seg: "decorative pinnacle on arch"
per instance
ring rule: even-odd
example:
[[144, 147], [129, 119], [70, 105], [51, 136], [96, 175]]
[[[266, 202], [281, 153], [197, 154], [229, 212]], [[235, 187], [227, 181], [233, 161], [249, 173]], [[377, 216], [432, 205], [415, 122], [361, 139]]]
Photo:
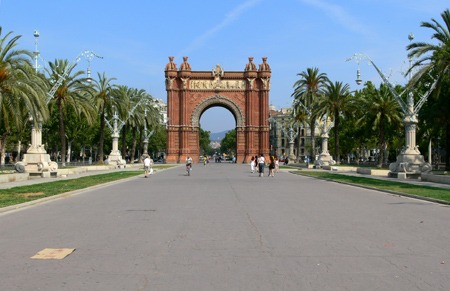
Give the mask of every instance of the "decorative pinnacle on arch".
[[259, 65], [259, 71], [271, 71], [269, 64], [267, 62], [267, 57], [262, 57], [263, 63]]
[[253, 62], [254, 57], [250, 56], [252, 57], [247, 58], [249, 59], [249, 63], [247, 65], [246, 63], [245, 71], [256, 71], [256, 66]]
[[177, 70], [176, 64], [175, 64], [173, 60], [174, 60], [174, 56], [169, 56], [169, 62], [166, 66], [165, 71], [173, 70]]
[[180, 67], [180, 71], [191, 71], [191, 67], [189, 63], [188, 62], [188, 57], [186, 56], [183, 57], [183, 62]]

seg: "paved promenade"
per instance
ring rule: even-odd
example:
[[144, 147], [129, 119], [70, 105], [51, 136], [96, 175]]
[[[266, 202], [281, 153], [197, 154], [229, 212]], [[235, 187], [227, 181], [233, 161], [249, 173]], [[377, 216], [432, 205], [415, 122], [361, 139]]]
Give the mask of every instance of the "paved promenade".
[[[0, 214], [0, 290], [359, 290], [450, 290], [450, 207], [385, 193], [281, 172], [274, 177], [260, 177], [249, 172], [250, 166], [224, 163], [220, 164], [211, 163], [206, 167], [195, 165], [191, 177], [185, 175], [184, 166], [159, 172], [149, 178], [139, 177], [101, 187], [76, 192], [51, 201], [6, 212]], [[44, 248], [75, 248], [74, 252], [62, 260], [30, 259]]]

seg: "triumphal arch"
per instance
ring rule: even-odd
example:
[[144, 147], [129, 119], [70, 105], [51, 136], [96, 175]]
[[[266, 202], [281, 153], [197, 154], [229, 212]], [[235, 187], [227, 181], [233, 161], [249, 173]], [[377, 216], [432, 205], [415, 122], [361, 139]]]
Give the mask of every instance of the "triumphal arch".
[[188, 57], [183, 57], [183, 62], [178, 69], [174, 61], [174, 57], [169, 57], [169, 62], [165, 68], [168, 122], [167, 127], [167, 144], [166, 163], [183, 163], [187, 156], [191, 156], [195, 162], [199, 160], [199, 121], [203, 113], [209, 108], [219, 106], [228, 109], [234, 117], [236, 122], [237, 144], [236, 158], [238, 163], [248, 162], [252, 157], [261, 153], [265, 155], [269, 154], [269, 97], [271, 70], [266, 57], [262, 57], [262, 63], [257, 67], [253, 62], [253, 57], [250, 57], [244, 71], [225, 71], [219, 64], [209, 71], [193, 71], [188, 61]]

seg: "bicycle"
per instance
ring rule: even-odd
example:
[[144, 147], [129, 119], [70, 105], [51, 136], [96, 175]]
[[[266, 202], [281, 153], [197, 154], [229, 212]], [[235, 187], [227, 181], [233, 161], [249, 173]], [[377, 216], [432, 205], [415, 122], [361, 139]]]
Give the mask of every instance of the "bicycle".
[[186, 167], [187, 175], [190, 176], [190, 173], [192, 169], [192, 165], [190, 164], [186, 164]]

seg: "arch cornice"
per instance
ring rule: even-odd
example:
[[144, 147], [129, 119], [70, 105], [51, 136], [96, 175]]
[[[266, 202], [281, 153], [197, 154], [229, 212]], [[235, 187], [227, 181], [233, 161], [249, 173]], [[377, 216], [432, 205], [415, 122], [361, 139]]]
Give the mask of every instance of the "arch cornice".
[[191, 127], [199, 127], [199, 121], [202, 113], [208, 108], [215, 106], [222, 106], [230, 110], [236, 119], [236, 127], [241, 128], [245, 126], [245, 118], [239, 105], [235, 103], [232, 99], [216, 94], [205, 99], [197, 105], [194, 109], [192, 113], [191, 120]]

